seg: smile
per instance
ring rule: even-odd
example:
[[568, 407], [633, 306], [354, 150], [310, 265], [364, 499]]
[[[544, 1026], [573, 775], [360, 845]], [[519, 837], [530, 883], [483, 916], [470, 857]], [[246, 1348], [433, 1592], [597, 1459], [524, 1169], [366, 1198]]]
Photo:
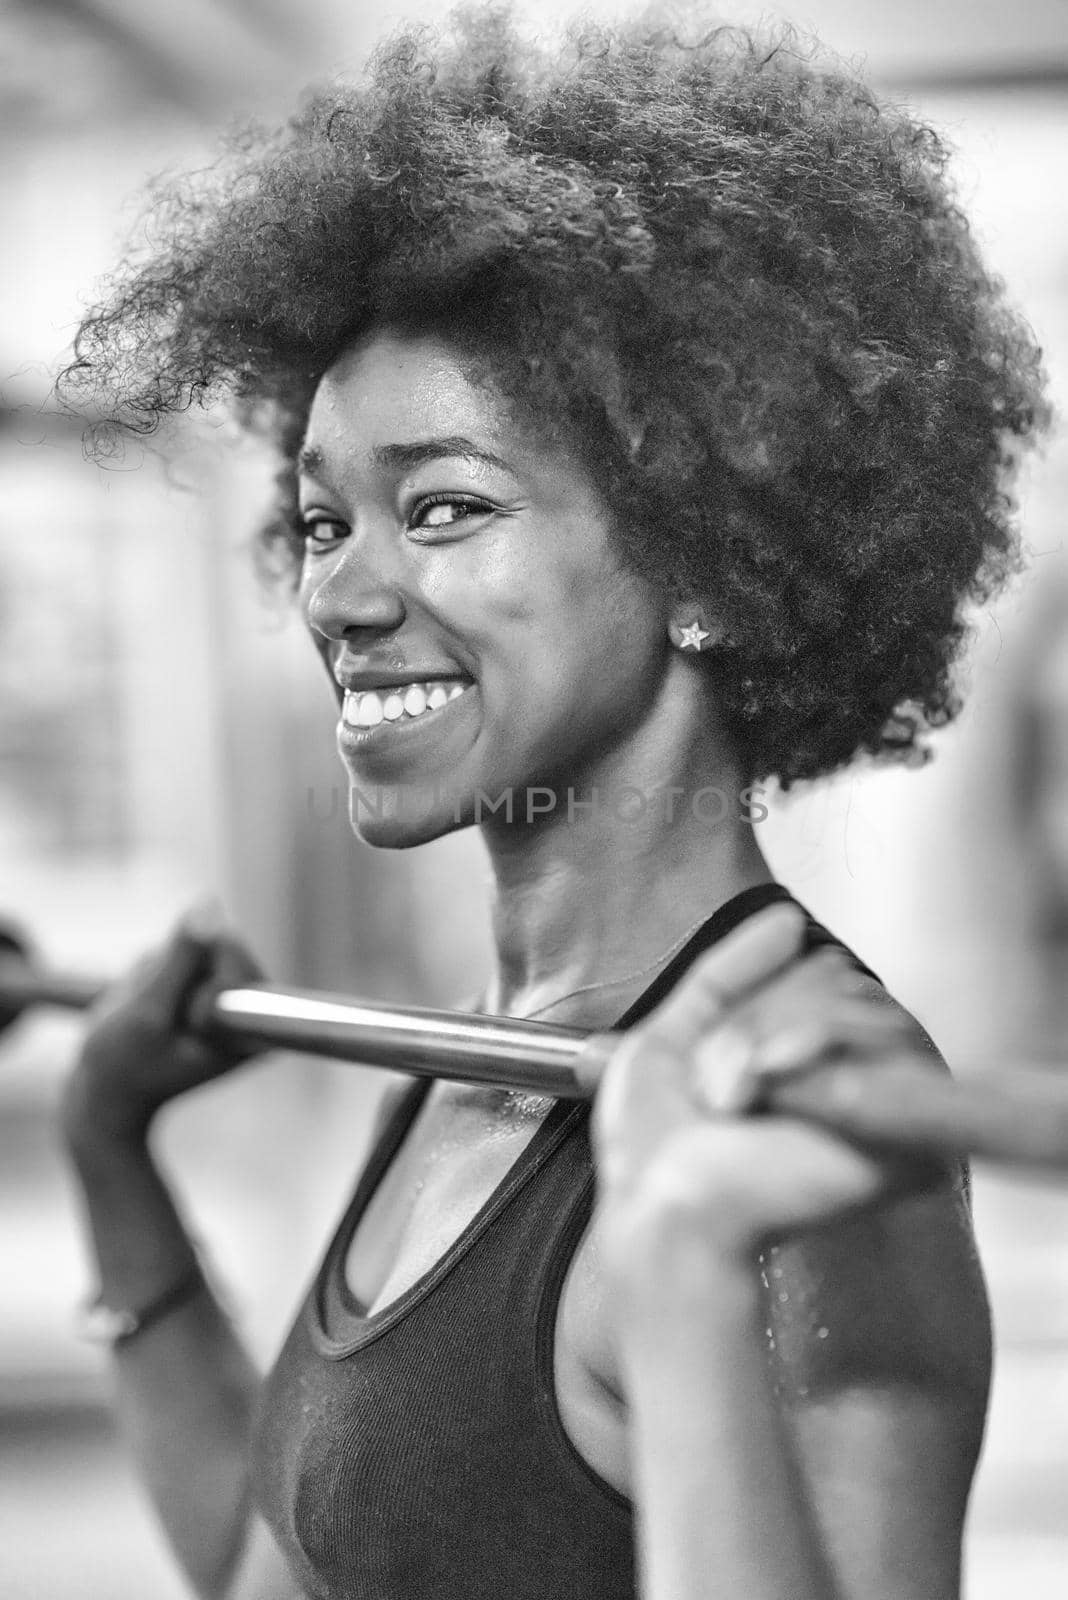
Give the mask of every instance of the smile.
[[342, 708], [342, 720], [349, 728], [373, 728], [382, 723], [410, 722], [437, 711], [462, 694], [469, 685], [454, 679], [420, 681], [388, 689], [345, 692]]

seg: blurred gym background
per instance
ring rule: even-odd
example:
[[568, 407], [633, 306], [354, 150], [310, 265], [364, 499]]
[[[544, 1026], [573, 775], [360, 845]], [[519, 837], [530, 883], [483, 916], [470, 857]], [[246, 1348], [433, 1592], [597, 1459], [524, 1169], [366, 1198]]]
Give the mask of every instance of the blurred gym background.
[[[284, 604], [258, 592], [247, 548], [265, 487], [262, 465], [218, 424], [191, 436], [169, 463], [136, 447], [105, 469], [84, 460], [78, 431], [52, 414], [48, 387], [93, 282], [116, 257], [148, 175], [208, 159], [218, 131], [239, 117], [284, 115], [305, 83], [357, 65], [372, 39], [396, 19], [441, 16], [433, 0], [389, 8], [348, 0], [9, 0], [0, 7], [0, 211], [6, 243], [0, 277], [0, 911], [31, 932], [43, 961], [69, 970], [113, 974], [159, 938], [194, 899], [215, 892], [276, 980], [432, 1004], [456, 1003], [476, 989], [487, 961], [486, 877], [473, 833], [400, 854], [369, 851], [350, 837], [327, 684]], [[976, 617], [968, 710], [925, 771], [854, 774], [774, 802], [762, 836], [778, 875], [869, 961], [930, 1030], [954, 1067], [1068, 1053], [1068, 452], [1063, 425], [1022, 489], [1030, 570], [1001, 603]], [[51, 1113], [79, 1031], [76, 1018], [33, 1014], [0, 1042], [0, 1592], [6, 1600], [179, 1600], [186, 1592], [112, 1439], [105, 1359], [74, 1335], [74, 1308], [91, 1287], [74, 1198], [57, 1150]], [[785, 14], [864, 67], [881, 89], [909, 102], [955, 144], [960, 192], [993, 261], [1040, 334], [1061, 410], [1068, 404], [1068, 11], [1066, 0], [800, 0], [794, 9], [725, 4], [727, 21]], [[278, 1057], [175, 1107], [161, 1129], [167, 1164], [257, 1352], [269, 1360], [361, 1157], [381, 1075]], [[975, 1205], [1000, 1336], [995, 1401], [968, 1537], [968, 1600], [1054, 1600], [1068, 1568], [1068, 1192], [978, 1171]], [[559, 0], [538, 0], [538, 20], [571, 10]]]

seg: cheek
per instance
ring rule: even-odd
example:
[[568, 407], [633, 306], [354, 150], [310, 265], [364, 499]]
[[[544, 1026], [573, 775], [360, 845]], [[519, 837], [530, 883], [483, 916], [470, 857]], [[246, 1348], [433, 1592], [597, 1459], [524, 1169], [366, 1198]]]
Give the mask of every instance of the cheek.
[[[489, 629], [497, 630], [503, 625], [521, 625], [535, 621], [544, 610], [552, 583], [544, 563], [531, 552], [516, 548], [517, 541], [503, 537], [480, 545], [473, 541], [463, 553], [471, 558], [442, 573], [438, 587], [442, 604], [470, 613], [473, 620], [480, 617]], [[425, 591], [431, 599], [436, 598], [428, 584]]]
[[553, 540], [531, 541], [527, 549], [501, 547], [484, 552], [472, 579], [486, 616], [496, 625], [537, 630], [539, 637], [573, 638], [576, 634], [589, 635], [619, 602], [620, 575], [605, 551], [584, 549], [581, 536], [569, 537], [566, 529], [560, 529]]
[[527, 676], [546, 636], [547, 621], [559, 608], [544, 577], [530, 563], [503, 549], [455, 550], [457, 560], [427, 564], [419, 575], [413, 596], [426, 616], [454, 640], [459, 650], [469, 657], [474, 672], [485, 678], [507, 676], [510, 681]]
[[654, 653], [654, 642], [658, 634], [658, 607], [647, 587], [620, 568], [606, 565], [598, 570], [577, 562], [567, 564], [548, 608], [561, 656], [580, 661], [587, 671], [622, 680], [633, 670], [645, 672]]
[[657, 672], [659, 630], [656, 615], [645, 596], [615, 574], [592, 574], [583, 564], [563, 562], [553, 576], [536, 585], [500, 591], [493, 608], [492, 636], [485, 662], [492, 677], [495, 656], [508, 683], [509, 704], [513, 709], [519, 701], [543, 707], [545, 714], [559, 715], [566, 707], [583, 722], [599, 715], [597, 707], [643, 703]]

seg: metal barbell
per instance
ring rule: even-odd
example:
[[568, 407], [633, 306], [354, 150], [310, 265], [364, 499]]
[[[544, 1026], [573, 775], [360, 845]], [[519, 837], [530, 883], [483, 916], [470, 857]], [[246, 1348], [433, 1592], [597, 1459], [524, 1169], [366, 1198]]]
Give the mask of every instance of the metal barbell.
[[[624, 1036], [620, 1031], [594, 1032], [511, 1018], [369, 1002], [335, 994], [258, 984], [201, 995], [193, 1022], [198, 1031], [248, 1048], [283, 1049], [429, 1077], [514, 1089], [575, 1101], [592, 1100], [605, 1067]], [[1001, 1072], [986, 1071], [955, 1078], [905, 1059], [860, 1068], [844, 1063], [823, 1064], [771, 1087], [766, 1096], [767, 1109], [820, 1123], [847, 1138], [876, 1147], [935, 1157], [979, 1157], [1025, 1168], [1068, 1173], [1068, 1071], [1032, 1063]], [[87, 1009], [107, 986], [88, 978], [39, 971], [10, 938], [0, 944], [0, 1028], [31, 1006]]]

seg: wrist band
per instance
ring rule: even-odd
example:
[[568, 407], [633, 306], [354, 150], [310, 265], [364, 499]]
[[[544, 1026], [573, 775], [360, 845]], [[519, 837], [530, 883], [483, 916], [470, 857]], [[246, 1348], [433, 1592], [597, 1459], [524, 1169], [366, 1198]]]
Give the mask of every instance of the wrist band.
[[194, 1263], [171, 1286], [141, 1308], [110, 1308], [98, 1299], [82, 1307], [80, 1334], [89, 1341], [116, 1347], [121, 1346], [193, 1297], [206, 1282], [198, 1262]]

